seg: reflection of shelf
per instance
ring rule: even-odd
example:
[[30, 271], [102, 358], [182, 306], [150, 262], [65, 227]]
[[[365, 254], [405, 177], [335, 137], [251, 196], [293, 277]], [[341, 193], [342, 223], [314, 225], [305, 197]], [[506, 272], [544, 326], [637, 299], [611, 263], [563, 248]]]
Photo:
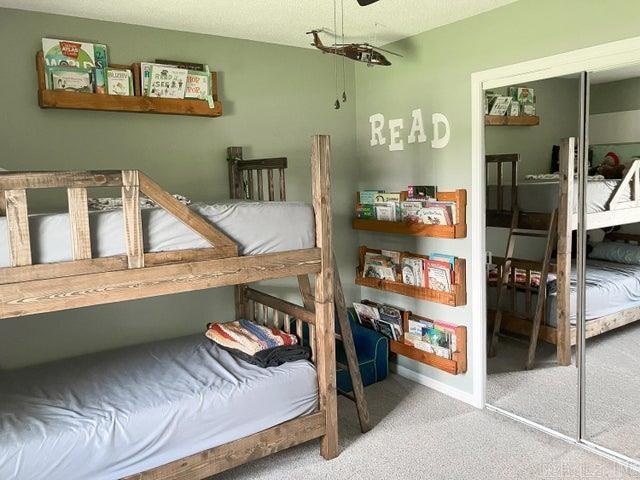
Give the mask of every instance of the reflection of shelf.
[[[360, 250], [360, 265], [357, 270], [356, 274], [355, 283], [359, 285], [399, 294], [428, 301], [445, 304], [451, 306], [459, 306], [466, 305], [466, 268], [464, 259], [456, 258], [454, 268], [454, 283], [452, 292], [445, 292], [392, 281], [366, 277], [362, 276], [363, 268], [364, 256], [366, 252], [381, 253], [381, 250], [369, 249], [361, 245]], [[427, 256], [410, 253], [403, 253], [402, 255], [427, 258]]]
[[539, 117], [534, 115], [510, 116], [504, 115], [500, 116], [496, 115], [485, 115], [485, 125], [490, 126], [535, 126], [539, 125]]
[[403, 222], [395, 222], [364, 219], [354, 219], [351, 226], [355, 229], [387, 233], [429, 237], [452, 238], [465, 238], [467, 233], [466, 216], [466, 190], [461, 189], [454, 192], [437, 192], [437, 201], [456, 201], [457, 217], [458, 223], [454, 225], [437, 225], [411, 224]]
[[[456, 350], [452, 354], [452, 359], [448, 359], [420, 349], [416, 348], [410, 344], [404, 343], [404, 341], [390, 341], [390, 350], [395, 353], [434, 367], [454, 375], [467, 372], [467, 329], [463, 326], [459, 326], [455, 328], [456, 342]], [[417, 319], [430, 320], [426, 318], [415, 315], [410, 312], [404, 312], [403, 319], [403, 327], [404, 331], [408, 331], [408, 320], [410, 316]]]
[[136, 64], [119, 67], [131, 69], [134, 75], [135, 96], [124, 96], [89, 93], [81, 93], [46, 89], [44, 63], [42, 51], [37, 53], [36, 62], [38, 77], [38, 103], [41, 108], [51, 108], [146, 113], [168, 114], [213, 117], [222, 116], [222, 103], [218, 100], [217, 89], [217, 72], [211, 72], [212, 93], [214, 100], [214, 108], [209, 108], [209, 103], [203, 100], [185, 99], [154, 98], [141, 95], [139, 91], [140, 65]]

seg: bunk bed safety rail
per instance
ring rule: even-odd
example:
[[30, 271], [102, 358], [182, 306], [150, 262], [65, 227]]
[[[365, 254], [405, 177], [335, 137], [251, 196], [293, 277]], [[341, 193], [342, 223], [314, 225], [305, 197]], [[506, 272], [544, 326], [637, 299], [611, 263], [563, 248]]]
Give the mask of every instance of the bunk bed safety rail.
[[285, 169], [287, 168], [287, 157], [247, 160], [243, 159], [242, 147], [228, 147], [227, 153], [230, 187], [230, 198], [235, 199], [265, 200], [264, 189], [264, 178], [266, 174], [267, 181], [268, 201], [274, 201], [276, 183], [274, 177], [274, 171], [278, 172], [279, 201], [286, 201]]
[[[156, 182], [138, 170], [108, 170], [99, 171], [4, 172], [0, 172], [0, 195], [3, 199], [7, 225], [10, 262], [10, 267], [0, 268], [2, 284], [128, 269], [134, 269], [180, 262], [238, 256], [237, 246], [208, 222], [161, 188]], [[72, 261], [50, 264], [33, 265], [29, 225], [29, 212], [27, 200], [27, 191], [33, 189], [48, 189], [61, 188], [67, 190], [72, 252]], [[100, 258], [92, 258], [87, 189], [97, 187], [121, 187], [126, 255]], [[144, 253], [140, 202], [140, 195], [145, 195], [208, 242], [212, 248], [189, 249], [166, 252]]]
[[[635, 159], [631, 165], [615, 191], [609, 202], [609, 210], [618, 210], [628, 208], [635, 208], [640, 207], [640, 159]], [[628, 186], [630, 188], [629, 195], [629, 200], [623, 200]]]
[[[509, 211], [513, 211], [518, 203], [518, 170], [519, 154], [514, 153], [508, 154], [485, 155], [486, 165], [486, 178], [489, 179], [489, 166], [495, 164], [496, 168], [496, 210], [501, 211], [505, 211], [504, 204], [504, 166], [509, 163], [511, 167], [511, 183], [510, 187], [511, 191], [510, 199], [511, 199]], [[490, 204], [489, 200], [487, 203]]]

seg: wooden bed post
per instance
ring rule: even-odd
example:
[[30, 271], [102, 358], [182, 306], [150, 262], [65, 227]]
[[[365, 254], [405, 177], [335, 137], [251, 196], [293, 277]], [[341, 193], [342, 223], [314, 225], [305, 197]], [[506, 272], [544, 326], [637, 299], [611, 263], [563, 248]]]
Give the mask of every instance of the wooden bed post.
[[227, 157], [229, 173], [229, 178], [230, 198], [235, 199], [245, 198], [241, 171], [238, 167], [238, 162], [243, 159], [242, 147], [227, 147]]
[[574, 183], [574, 171], [575, 137], [562, 139], [559, 152], [560, 162], [560, 175], [557, 258], [557, 358], [559, 365], [571, 365], [571, 340], [570, 323], [571, 301], [570, 290], [572, 246]]
[[312, 191], [316, 228], [316, 246], [321, 249], [321, 272], [316, 275], [315, 300], [317, 355], [317, 370], [319, 389], [319, 408], [325, 412], [326, 430], [321, 442], [321, 455], [326, 459], [335, 458], [338, 454], [337, 404], [335, 349], [334, 286], [333, 256], [331, 230], [332, 221], [330, 195], [330, 138], [326, 135], [313, 135], [312, 142], [311, 164], [312, 168]]

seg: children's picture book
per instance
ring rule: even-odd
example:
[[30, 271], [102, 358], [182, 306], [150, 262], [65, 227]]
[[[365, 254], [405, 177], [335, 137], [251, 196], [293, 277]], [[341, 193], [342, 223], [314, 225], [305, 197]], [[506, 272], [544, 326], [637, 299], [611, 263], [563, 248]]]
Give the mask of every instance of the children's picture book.
[[400, 205], [401, 209], [401, 217], [403, 222], [412, 224], [421, 223], [419, 213], [423, 206], [423, 202], [419, 200], [410, 200], [402, 202]]
[[379, 309], [380, 321], [386, 322], [391, 325], [394, 331], [394, 340], [398, 340], [402, 337], [403, 333], [403, 329], [402, 325], [403, 323], [401, 310], [395, 307], [388, 305], [384, 305]]
[[375, 206], [371, 204], [365, 204], [361, 203], [356, 205], [356, 217], [359, 219], [376, 219], [375, 212]]
[[401, 197], [401, 193], [377, 193], [374, 199], [376, 204], [377, 203], [396, 202], [400, 202]]
[[396, 205], [393, 201], [388, 203], [376, 203], [375, 205], [376, 219], [380, 221], [389, 221], [393, 222], [397, 221], [397, 210]]
[[397, 332], [391, 324], [383, 320], [378, 320], [378, 331], [385, 336], [392, 340], [398, 340]]
[[379, 255], [369, 252], [365, 254], [364, 263], [364, 268], [363, 275], [364, 277], [395, 281], [396, 277], [396, 265], [391, 258], [384, 255]]
[[184, 98], [206, 100], [210, 92], [210, 74], [206, 72], [198, 71], [190, 69], [187, 74], [186, 83], [185, 94]]
[[372, 329], [378, 331], [378, 322], [380, 318], [378, 310], [375, 306], [355, 302], [353, 305], [357, 317], [360, 324], [364, 326]]
[[450, 210], [448, 206], [435, 203], [427, 203], [418, 213], [421, 223], [433, 225], [452, 225], [453, 221]]
[[506, 114], [510, 104], [512, 100], [512, 98], [508, 96], [498, 96], [494, 101], [489, 113], [491, 115], [501, 116]]
[[359, 191], [359, 200], [361, 204], [372, 204], [377, 203], [375, 199], [377, 194], [384, 193], [384, 190], [362, 190], [364, 191]]
[[426, 286], [431, 289], [439, 291], [450, 292], [452, 283], [451, 278], [451, 272], [450, 263], [436, 260], [426, 259], [424, 261], [425, 266]]
[[424, 258], [414, 257], [403, 257], [402, 262], [402, 277], [403, 283], [414, 286], [425, 287]]
[[52, 90], [61, 90], [73, 92], [90, 93], [94, 92], [93, 70], [71, 67], [55, 67], [50, 67], [50, 85]]
[[106, 68], [106, 80], [107, 94], [112, 95], [130, 96], [134, 95], [133, 82], [133, 76], [130, 69], [126, 69]]
[[169, 98], [184, 98], [186, 86], [186, 82], [188, 70], [173, 67], [157, 65], [152, 65], [148, 88], [148, 96], [152, 97]]
[[432, 185], [423, 185], [419, 186], [408, 186], [408, 196], [410, 199], [431, 200], [436, 200], [437, 187]]
[[190, 62], [182, 61], [168, 60], [156, 59], [155, 62], [156, 64], [160, 64], [199, 72], [205, 72], [206, 68], [205, 64], [199, 63]]
[[455, 266], [455, 261], [456, 257], [452, 255], [449, 255], [437, 253], [431, 253], [429, 256], [430, 259], [433, 260], [441, 261], [449, 263], [451, 271], [451, 279], [452, 283], [455, 282], [454, 272]]
[[95, 93], [104, 94], [106, 93], [106, 70], [108, 66], [107, 46], [103, 44], [94, 44], [95, 75]]
[[45, 66], [45, 70], [46, 88], [51, 89], [50, 79], [51, 67], [73, 67], [85, 70], [92, 70], [95, 66], [94, 44], [60, 39], [42, 38], [42, 48]]

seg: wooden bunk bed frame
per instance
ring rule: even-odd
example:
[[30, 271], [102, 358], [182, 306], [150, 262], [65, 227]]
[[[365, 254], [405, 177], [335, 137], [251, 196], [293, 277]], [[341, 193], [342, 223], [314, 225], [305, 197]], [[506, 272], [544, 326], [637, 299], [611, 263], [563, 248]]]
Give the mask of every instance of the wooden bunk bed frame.
[[[317, 371], [319, 408], [315, 413], [299, 417], [268, 429], [127, 478], [132, 479], [202, 479], [247, 462], [317, 438], [321, 438], [320, 453], [326, 460], [338, 456], [337, 406], [334, 325], [334, 265], [331, 235], [330, 170], [330, 138], [324, 135], [315, 135], [312, 139], [311, 161], [313, 206], [315, 214], [316, 248], [239, 257], [237, 246], [203, 218], [176, 200], [143, 173], [134, 170], [89, 172], [0, 172], [0, 190], [5, 201], [9, 238], [11, 267], [0, 268], [0, 319], [143, 298], [222, 286], [241, 285], [236, 290], [236, 314], [257, 319], [256, 311], [263, 310], [262, 323], [277, 323], [283, 317], [286, 330], [290, 320], [295, 317], [297, 333], [301, 333], [302, 321], [308, 325], [314, 362]], [[73, 260], [54, 264], [32, 264], [26, 190], [63, 187], [68, 193]], [[86, 189], [94, 187], [121, 187], [122, 191], [126, 255], [92, 259]], [[210, 248], [144, 254], [139, 194], [144, 194], [210, 243]], [[303, 307], [249, 288], [246, 283], [294, 276], [310, 287], [309, 274], [315, 274], [315, 293], [305, 291]]]
[[[538, 338], [556, 346], [558, 364], [571, 365], [571, 347], [577, 343], [577, 328], [570, 324], [570, 291], [572, 248], [572, 232], [578, 228], [578, 215], [574, 206], [574, 179], [576, 138], [566, 138], [561, 141], [559, 159], [558, 235], [555, 264], [550, 265], [550, 272], [556, 273], [557, 289], [557, 299], [556, 328], [541, 322]], [[606, 211], [586, 213], [586, 226], [587, 230], [640, 222], [640, 160], [635, 160], [610, 199]], [[486, 222], [488, 227], [510, 227], [512, 213], [517, 204], [518, 193], [517, 172], [518, 154], [486, 155], [487, 169], [492, 165], [496, 165], [498, 176], [496, 209], [487, 210]], [[640, 308], [636, 307], [587, 321], [586, 339], [633, 322], [640, 319]], [[531, 335], [532, 329], [531, 316], [516, 313], [515, 307], [503, 313], [501, 326], [505, 330], [524, 335]], [[543, 229], [548, 222], [549, 213], [519, 211], [518, 227], [538, 230]], [[512, 171], [510, 208], [505, 208], [502, 201], [503, 191], [502, 174], [505, 163], [510, 163]], [[533, 271], [540, 271], [541, 263], [513, 258], [511, 267], [522, 269], [529, 280]], [[626, 186], [630, 186], [630, 200], [623, 200]], [[538, 289], [521, 286], [529, 295]], [[489, 325], [495, 311], [489, 311]], [[634, 238], [626, 237], [624, 241], [638, 241]], [[504, 259], [495, 259], [504, 263]]]

